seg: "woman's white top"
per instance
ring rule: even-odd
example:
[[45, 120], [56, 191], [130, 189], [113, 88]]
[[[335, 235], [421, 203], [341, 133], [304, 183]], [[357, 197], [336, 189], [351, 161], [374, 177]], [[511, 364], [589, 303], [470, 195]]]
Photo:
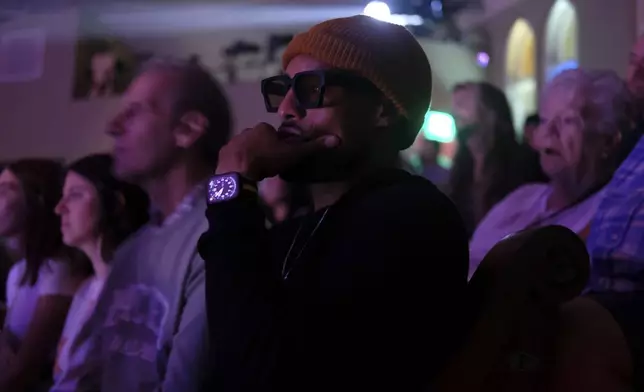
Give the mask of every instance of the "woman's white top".
[[546, 184], [529, 184], [519, 188], [495, 205], [479, 224], [470, 241], [470, 278], [489, 250], [501, 240], [509, 235], [528, 228], [552, 225], [561, 225], [579, 234], [588, 227], [597, 209], [603, 189], [593, 194], [582, 201], [569, 208], [559, 212], [548, 209], [547, 202], [552, 191], [551, 185]]
[[62, 261], [48, 260], [42, 264], [38, 271], [38, 276], [34, 286], [28, 283], [20, 284], [26, 269], [26, 261], [23, 259], [13, 265], [8, 275], [6, 288], [7, 306], [7, 313], [5, 321], [5, 327], [18, 341], [18, 345], [24, 339], [34, 315], [38, 299], [42, 296], [56, 295], [73, 297], [81, 281], [78, 277], [73, 276], [69, 265]]
[[60, 339], [54, 369], [54, 383], [50, 391], [74, 391], [81, 374], [74, 373], [74, 369], [80, 369], [87, 358], [88, 345], [76, 345], [76, 337], [91, 316], [101, 293], [105, 282], [105, 278], [100, 279], [95, 276], [91, 276], [82, 283], [75, 295], [67, 317], [65, 326]]

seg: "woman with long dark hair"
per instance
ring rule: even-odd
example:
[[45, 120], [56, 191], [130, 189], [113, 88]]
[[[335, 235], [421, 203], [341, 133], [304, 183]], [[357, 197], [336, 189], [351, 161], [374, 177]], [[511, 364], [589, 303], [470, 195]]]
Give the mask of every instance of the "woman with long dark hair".
[[54, 384], [50, 391], [63, 391], [76, 390], [79, 374], [72, 369], [82, 366], [86, 358], [87, 347], [74, 340], [91, 315], [110, 270], [110, 262], [116, 249], [133, 233], [148, 221], [149, 200], [144, 191], [138, 187], [118, 180], [112, 175], [112, 158], [104, 153], [85, 157], [71, 164], [68, 168], [65, 178], [62, 197], [55, 210], [61, 218], [61, 228], [64, 244], [79, 250], [87, 257], [86, 262], [92, 273], [80, 286], [74, 297], [59, 344], [54, 373]]
[[0, 236], [4, 237], [8, 247], [18, 261], [12, 266], [7, 279], [7, 314], [0, 338], [0, 390], [5, 391], [31, 390], [41, 386], [49, 377], [57, 343], [73, 296], [84, 274], [81, 267], [74, 263], [75, 259], [68, 248], [61, 241], [60, 222], [53, 210], [61, 193], [62, 166], [54, 161], [43, 159], [26, 159], [9, 164], [0, 174]]
[[[0, 236], [0, 325], [4, 324], [4, 320], [6, 313], [6, 282], [9, 271], [13, 263], [12, 257], [7, 250], [5, 243], [5, 239]], [[4, 168], [4, 165], [0, 165], [0, 174]]]
[[501, 90], [486, 82], [469, 82], [455, 86], [453, 93], [453, 113], [457, 127], [458, 149], [454, 159], [449, 182], [448, 193], [457, 206], [471, 235], [478, 223], [492, 207], [520, 185], [541, 180], [540, 169], [536, 164], [530, 162], [530, 155], [517, 141], [510, 108], [506, 96]]
[[0, 324], [4, 324], [4, 318], [6, 314], [6, 282], [9, 271], [13, 263], [12, 259], [8, 252], [4, 243], [4, 240], [0, 238]]

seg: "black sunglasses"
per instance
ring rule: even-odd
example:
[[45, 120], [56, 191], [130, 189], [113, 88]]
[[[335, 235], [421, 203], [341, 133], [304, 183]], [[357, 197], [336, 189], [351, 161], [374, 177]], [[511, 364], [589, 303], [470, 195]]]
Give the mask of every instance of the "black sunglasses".
[[261, 89], [267, 111], [273, 113], [277, 112], [280, 105], [291, 88], [293, 90], [298, 107], [302, 109], [309, 109], [320, 108], [324, 106], [324, 94], [327, 86], [337, 86], [367, 92], [379, 93], [379, 89], [367, 79], [346, 71], [332, 70], [315, 70], [311, 71], [306, 71], [295, 74], [292, 78], [287, 75], [281, 75], [275, 76], [262, 80]]

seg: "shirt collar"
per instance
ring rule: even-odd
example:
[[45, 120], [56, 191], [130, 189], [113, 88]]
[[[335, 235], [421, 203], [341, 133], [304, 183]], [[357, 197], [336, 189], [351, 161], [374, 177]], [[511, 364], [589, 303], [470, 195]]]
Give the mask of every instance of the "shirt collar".
[[150, 214], [150, 221], [154, 226], [164, 227], [170, 225], [192, 210], [205, 195], [206, 183], [208, 181], [203, 181], [195, 186], [181, 201], [177, 206], [173, 212], [164, 219], [162, 214], [158, 208], [152, 207]]

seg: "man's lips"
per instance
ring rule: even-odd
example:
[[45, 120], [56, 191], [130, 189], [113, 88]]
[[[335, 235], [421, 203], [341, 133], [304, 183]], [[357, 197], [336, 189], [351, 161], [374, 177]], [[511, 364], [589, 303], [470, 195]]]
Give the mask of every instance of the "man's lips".
[[303, 133], [302, 129], [297, 126], [293, 124], [284, 123], [277, 129], [278, 133], [291, 134], [295, 135], [299, 135], [303, 134]]
[[113, 148], [113, 155], [117, 156], [126, 152], [126, 148], [122, 146], [116, 145]]
[[561, 154], [558, 150], [551, 148], [544, 148], [543, 151], [545, 155], [552, 156], [560, 156]]
[[307, 139], [303, 136], [303, 132], [299, 128], [291, 126], [283, 126], [278, 127], [277, 133], [280, 140], [288, 142], [301, 142]]

